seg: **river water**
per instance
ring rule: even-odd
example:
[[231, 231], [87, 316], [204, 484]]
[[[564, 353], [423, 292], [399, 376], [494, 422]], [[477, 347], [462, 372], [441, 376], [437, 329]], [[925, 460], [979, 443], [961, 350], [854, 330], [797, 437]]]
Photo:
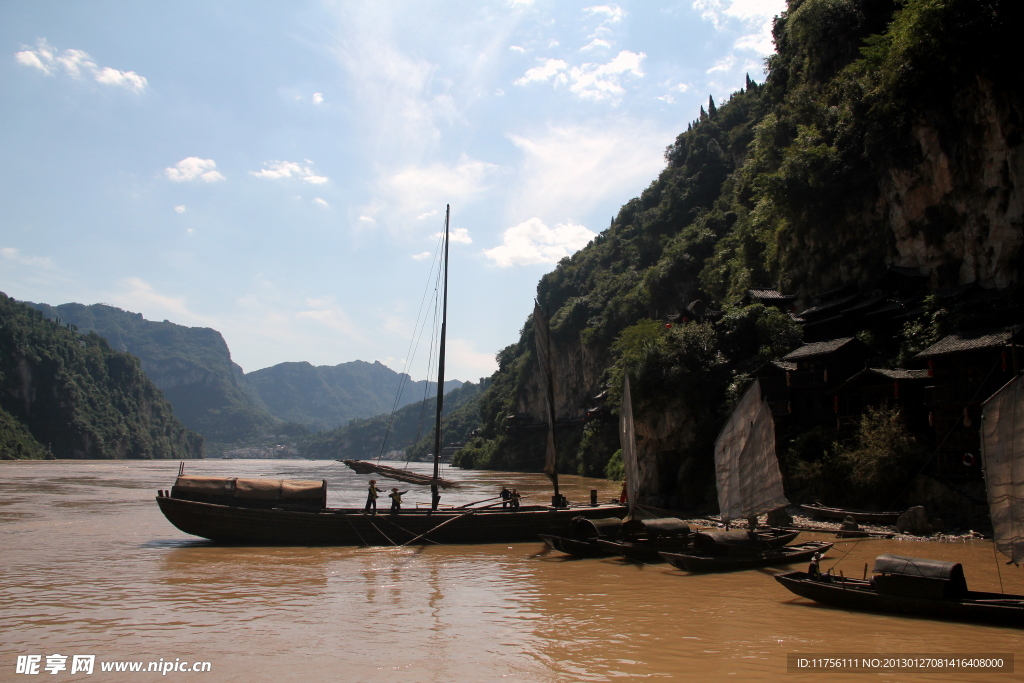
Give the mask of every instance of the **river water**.
[[[772, 570], [689, 576], [666, 565], [637, 566], [610, 559], [574, 560], [543, 551], [542, 543], [408, 548], [222, 548], [185, 535], [165, 521], [154, 501], [157, 489], [171, 486], [179, 463], [144, 461], [0, 462], [0, 681], [26, 680], [331, 681], [459, 681], [758, 680], [1021, 680], [1024, 667], [1024, 631], [831, 610], [792, 595], [771, 578]], [[864, 564], [883, 551], [963, 562], [970, 588], [1008, 592], [1024, 594], [1024, 570], [995, 562], [991, 543], [983, 541], [948, 543], [873, 540], [838, 543], [823, 563], [860, 577]], [[1015, 654], [1017, 673], [897, 674], [787, 674], [787, 653], [825, 655]], [[327, 480], [331, 506], [361, 506], [367, 479], [337, 463], [321, 461], [188, 461], [187, 474]], [[447, 470], [441, 475], [464, 483], [457, 493], [444, 493], [444, 503], [463, 503], [494, 496], [502, 484], [518, 487], [528, 504], [548, 497], [543, 475]], [[562, 487], [570, 500], [584, 501], [595, 487], [603, 500], [618, 494], [619, 485], [608, 481], [562, 476]], [[66, 669], [34, 676], [16, 673], [19, 656], [67, 655]], [[145, 672], [146, 663], [157, 661], [210, 662], [209, 672]], [[143, 672], [101, 672], [101, 662], [144, 661]], [[94, 674], [70, 673], [73, 654], [95, 655]], [[406, 507], [430, 498], [426, 488], [403, 485]]]

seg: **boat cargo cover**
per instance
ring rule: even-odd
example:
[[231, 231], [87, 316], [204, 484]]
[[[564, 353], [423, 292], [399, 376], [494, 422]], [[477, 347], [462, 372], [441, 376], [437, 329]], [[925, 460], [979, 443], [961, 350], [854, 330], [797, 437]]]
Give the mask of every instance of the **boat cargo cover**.
[[326, 481], [303, 480], [255, 479], [219, 478], [182, 475], [176, 479], [175, 488], [182, 493], [199, 494], [262, 500], [324, 499], [326, 494]]

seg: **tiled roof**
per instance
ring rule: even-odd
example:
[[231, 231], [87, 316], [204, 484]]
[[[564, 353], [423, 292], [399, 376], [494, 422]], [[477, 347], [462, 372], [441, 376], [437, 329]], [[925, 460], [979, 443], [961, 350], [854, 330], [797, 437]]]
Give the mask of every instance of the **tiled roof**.
[[891, 369], [872, 368], [862, 371], [866, 373], [875, 373], [891, 379], [901, 379], [905, 380], [924, 379], [928, 379], [928, 370], [916, 370], [897, 368]]
[[853, 302], [860, 297], [860, 293], [856, 293], [840, 298], [831, 300], [809, 308], [799, 313], [804, 318], [835, 309], [849, 303]]
[[846, 337], [827, 341], [806, 344], [783, 357], [783, 361], [795, 361], [795, 360], [829, 354], [854, 341], [855, 337]]
[[957, 332], [947, 336], [918, 354], [915, 358], [926, 358], [943, 355], [962, 352], [1003, 347], [1010, 343], [1012, 331], [1008, 329], [994, 331], [990, 330], [986, 331]]
[[747, 291], [751, 298], [762, 300], [771, 300], [788, 301], [795, 300], [796, 295], [788, 295], [782, 294], [776, 290], [772, 289], [751, 289]]

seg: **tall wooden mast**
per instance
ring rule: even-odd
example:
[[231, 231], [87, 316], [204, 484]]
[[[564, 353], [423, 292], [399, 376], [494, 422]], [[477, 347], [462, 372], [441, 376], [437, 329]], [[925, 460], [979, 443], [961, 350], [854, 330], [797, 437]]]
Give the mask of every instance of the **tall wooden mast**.
[[441, 423], [444, 388], [444, 377], [447, 303], [448, 275], [448, 257], [450, 205], [446, 205], [445, 230], [444, 234], [442, 316], [439, 352], [436, 409], [433, 475], [431, 486], [432, 497], [431, 510], [437, 510], [440, 497], [438, 489], [439, 467], [442, 446], [441, 431]]

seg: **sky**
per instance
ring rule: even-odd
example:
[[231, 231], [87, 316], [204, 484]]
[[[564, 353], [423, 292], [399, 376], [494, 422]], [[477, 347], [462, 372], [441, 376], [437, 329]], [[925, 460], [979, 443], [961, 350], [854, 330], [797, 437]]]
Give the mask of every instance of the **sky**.
[[448, 205], [452, 206], [446, 377], [474, 381], [494, 373], [496, 353], [518, 339], [541, 277], [607, 227], [622, 205], [647, 187], [664, 167], [664, 150], [712, 97], [720, 105], [750, 77], [762, 82], [772, 17], [785, 9], [784, 0], [696, 0], [602, 4], [537, 0], [311, 1], [36, 0], [0, 3], [0, 290], [20, 300], [48, 303], [104, 303], [182, 325], [211, 327], [223, 333], [235, 361], [248, 372], [291, 360], [329, 366], [354, 360], [379, 361], [418, 380], [427, 377], [426, 352], [412, 342]]

